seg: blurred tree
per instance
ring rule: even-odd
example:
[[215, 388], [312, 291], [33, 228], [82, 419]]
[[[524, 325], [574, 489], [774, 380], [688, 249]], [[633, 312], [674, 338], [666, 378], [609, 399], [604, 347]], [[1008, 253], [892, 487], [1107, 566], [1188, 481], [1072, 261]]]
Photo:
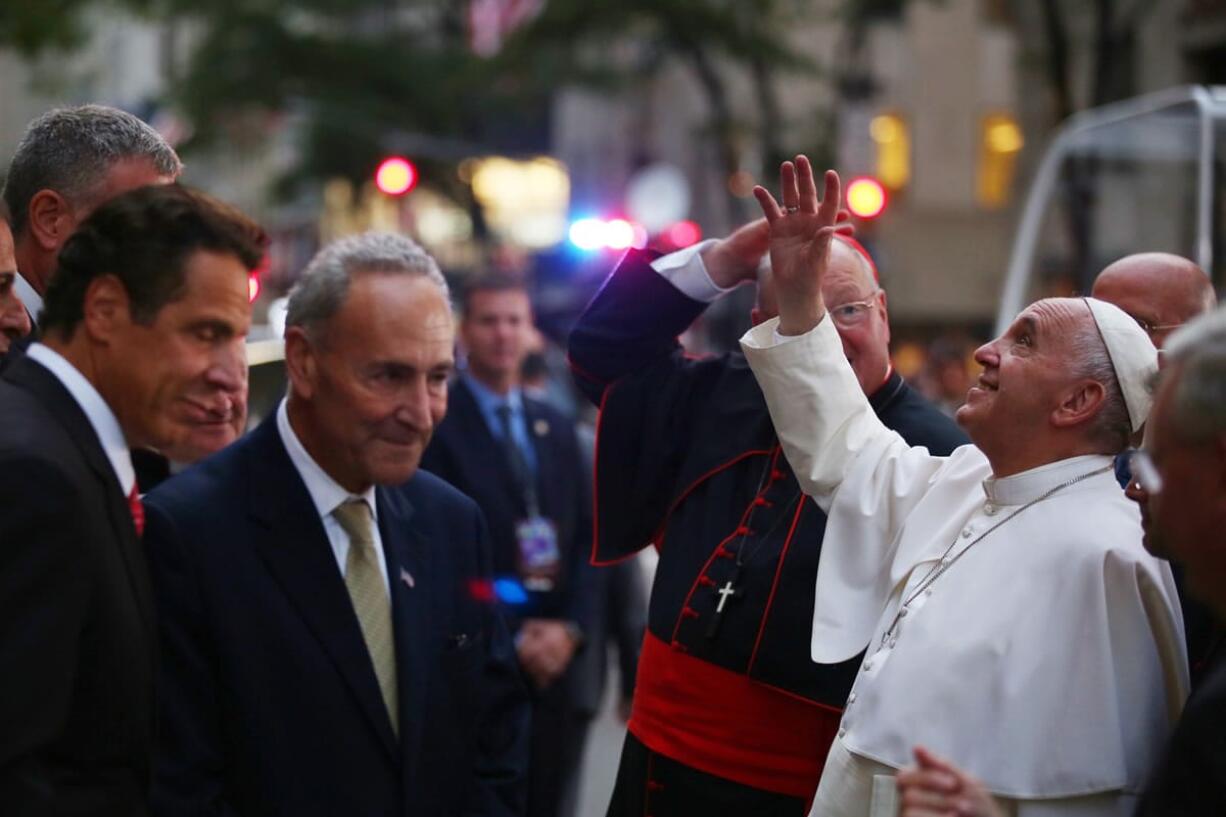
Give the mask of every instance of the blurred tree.
[[813, 71], [812, 61], [786, 43], [787, 29], [810, 4], [805, 0], [762, 0], [749, 4], [726, 0], [551, 0], [491, 58], [476, 55], [469, 41], [469, 7], [477, 0], [299, 0], [292, 7], [270, 0], [42, 0], [37, 3], [0, 3], [0, 41], [31, 55], [47, 47], [72, 47], [84, 41], [83, 16], [90, 7], [123, 7], [173, 22], [185, 51], [173, 61], [172, 98], [192, 122], [193, 138], [185, 147], [264, 138], [261, 123], [287, 112], [302, 120], [301, 164], [285, 176], [290, 181], [342, 175], [359, 181], [387, 149], [418, 150], [428, 173], [432, 161], [446, 164], [476, 150], [532, 151], [546, 149], [549, 98], [564, 83], [600, 88], [633, 86], [677, 60], [691, 70], [709, 104], [708, 135], [727, 175], [736, 172], [755, 128], [737, 118], [728, 91], [729, 72], [747, 69], [755, 86], [764, 166], [771, 166], [784, 154], [779, 135], [785, 130], [772, 79], [779, 70]]
[[13, 47], [25, 56], [33, 56], [50, 47], [67, 48], [80, 45], [86, 39], [81, 17], [87, 6], [96, 4], [95, 0], [40, 0], [40, 2], [6, 2], [0, 5], [0, 45]]
[[[705, 97], [709, 118], [703, 134], [711, 139], [723, 173], [727, 178], [742, 169], [745, 149], [755, 135], [762, 150], [758, 159], [763, 169], [775, 166], [786, 154], [781, 139], [786, 127], [773, 80], [779, 72], [816, 74], [817, 66], [811, 58], [791, 43], [788, 35], [796, 23], [815, 5], [809, 0], [759, 0], [749, 3], [726, 0], [549, 0], [541, 13], [512, 39], [505, 53], [506, 65], [523, 66], [544, 58], [551, 69], [547, 79], [555, 84], [561, 75], [574, 82], [619, 87], [645, 86], [666, 67], [679, 62], [692, 74]], [[756, 125], [739, 117], [730, 97], [729, 81], [734, 72], [746, 72], [753, 84], [757, 112]], [[733, 222], [746, 216], [740, 200], [728, 193]]]

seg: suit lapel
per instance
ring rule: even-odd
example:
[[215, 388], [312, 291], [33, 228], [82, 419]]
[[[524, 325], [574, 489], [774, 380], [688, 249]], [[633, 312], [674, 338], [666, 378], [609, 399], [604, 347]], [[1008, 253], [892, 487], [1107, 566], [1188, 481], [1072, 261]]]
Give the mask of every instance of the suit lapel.
[[435, 591], [429, 545], [411, 524], [414, 508], [402, 492], [395, 489], [377, 488], [376, 495], [378, 510], [378, 524], [389, 574], [397, 665], [400, 735], [404, 769], [413, 769], [420, 746], [425, 709], [427, 670], [431, 662], [429, 635], [433, 632], [429, 596]]
[[50, 371], [20, 352], [4, 370], [4, 377], [35, 395], [53, 417], [65, 430], [85, 459], [104, 493], [108, 516], [114, 537], [119, 545], [133, 593], [148, 636], [153, 638], [155, 626], [152, 591], [145, 557], [134, 526], [127, 498], [122, 491], [112, 465], [106, 455], [90, 421], [71, 394]]
[[281, 587], [342, 676], [371, 727], [392, 758], [396, 757], [396, 742], [363, 636], [325, 531], [306, 488], [282, 444], [274, 413], [256, 430], [248, 453], [252, 477], [251, 515], [267, 529], [269, 534], [255, 537], [256, 546]]

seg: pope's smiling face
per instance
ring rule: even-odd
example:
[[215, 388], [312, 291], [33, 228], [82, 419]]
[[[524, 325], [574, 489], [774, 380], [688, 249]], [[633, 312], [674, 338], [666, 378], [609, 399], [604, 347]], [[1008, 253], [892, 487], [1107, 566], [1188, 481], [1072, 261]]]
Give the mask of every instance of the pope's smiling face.
[[1038, 439], [1066, 391], [1076, 379], [1070, 368], [1074, 349], [1073, 339], [1081, 335], [1093, 320], [1088, 307], [1079, 299], [1045, 299], [1027, 307], [1000, 337], [980, 347], [974, 357], [984, 370], [968, 392], [965, 404], [957, 411], [956, 420], [993, 463], [1011, 460]]

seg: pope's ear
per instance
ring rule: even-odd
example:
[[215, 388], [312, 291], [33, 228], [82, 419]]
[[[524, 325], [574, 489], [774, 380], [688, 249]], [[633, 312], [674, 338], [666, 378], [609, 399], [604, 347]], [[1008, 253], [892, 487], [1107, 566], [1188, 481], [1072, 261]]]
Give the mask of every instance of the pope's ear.
[[1106, 399], [1106, 391], [1102, 384], [1088, 379], [1076, 383], [1066, 391], [1062, 400], [1050, 416], [1052, 424], [1058, 428], [1069, 428], [1090, 421], [1101, 409]]
[[284, 338], [285, 342], [285, 363], [288, 378], [296, 395], [309, 400], [315, 391], [318, 375], [318, 367], [317, 350], [303, 328], [298, 326], [286, 327]]

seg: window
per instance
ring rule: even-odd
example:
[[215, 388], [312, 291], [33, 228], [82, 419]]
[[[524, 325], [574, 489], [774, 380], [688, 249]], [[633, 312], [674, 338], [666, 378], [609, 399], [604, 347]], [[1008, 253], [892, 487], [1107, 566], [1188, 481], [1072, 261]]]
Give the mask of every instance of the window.
[[1008, 114], [992, 114], [983, 118], [981, 126], [980, 149], [977, 189], [977, 197], [980, 204], [988, 209], [997, 209], [1008, 203], [1013, 185], [1017, 157], [1023, 145], [1023, 136], [1016, 120]]
[[876, 147], [875, 176], [882, 185], [892, 191], [898, 191], [905, 187], [910, 180], [911, 149], [909, 128], [905, 120], [899, 114], [888, 113], [875, 116], [870, 122], [870, 134]]

